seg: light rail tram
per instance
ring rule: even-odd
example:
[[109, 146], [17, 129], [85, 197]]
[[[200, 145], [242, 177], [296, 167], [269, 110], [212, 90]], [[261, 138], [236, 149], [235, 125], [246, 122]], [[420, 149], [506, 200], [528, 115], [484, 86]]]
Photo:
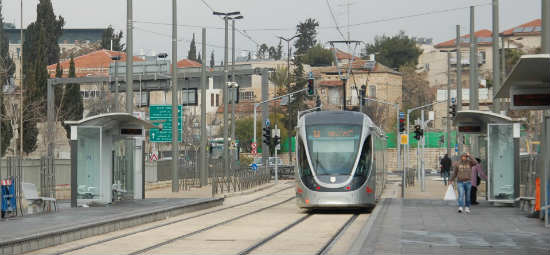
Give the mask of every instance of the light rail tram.
[[368, 116], [360, 112], [346, 111], [319, 111], [305, 114], [298, 119], [296, 138], [297, 163], [295, 172], [296, 178], [296, 194], [298, 207], [309, 209], [322, 208], [373, 208], [380, 197], [385, 183], [385, 166], [384, 151], [386, 147], [386, 135]]

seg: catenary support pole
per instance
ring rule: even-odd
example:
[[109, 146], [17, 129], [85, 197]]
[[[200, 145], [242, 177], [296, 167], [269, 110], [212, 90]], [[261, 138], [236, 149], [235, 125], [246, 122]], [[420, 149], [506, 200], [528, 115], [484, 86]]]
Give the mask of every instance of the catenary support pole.
[[479, 98], [477, 93], [479, 88], [478, 65], [477, 39], [475, 35], [475, 7], [471, 5], [470, 10], [470, 61], [469, 65], [470, 69], [470, 77], [469, 96], [469, 100], [470, 110], [476, 110], [479, 108], [478, 101]]
[[[420, 166], [421, 170], [421, 191], [424, 192], [425, 190], [425, 171], [424, 154], [425, 140], [425, 136], [424, 134], [421, 138], [421, 157]], [[426, 129], [425, 122], [424, 116], [425, 114], [424, 110], [421, 110], [421, 125], [420, 125], [423, 131]]]
[[223, 160], [224, 176], [228, 178], [229, 172], [229, 161], [228, 144], [229, 146], [228, 139], [229, 134], [228, 117], [228, 104], [229, 100], [228, 85], [227, 87], [228, 81], [228, 22], [228, 17], [226, 16], [224, 17], [225, 29], [225, 33], [224, 56], [224, 83], [222, 84], [223, 88], [223, 99], [224, 105], [223, 118], [223, 131], [224, 139], [223, 156]]
[[451, 58], [451, 53], [447, 51], [447, 74], [448, 78], [447, 85], [447, 112], [446, 117], [447, 115], [446, 122], [446, 138], [445, 140], [447, 144], [447, 155], [451, 156], [451, 145], [450, 141], [451, 133], [451, 117], [449, 111], [450, 111], [451, 101], [451, 66], [450, 62]]
[[207, 143], [206, 105], [206, 86], [207, 88], [206, 65], [206, 28], [202, 28], [202, 61], [203, 65], [201, 67], [201, 124], [200, 147], [200, 183], [201, 187], [208, 184], [206, 151]]
[[127, 28], [126, 63], [126, 83], [127, 87], [126, 104], [126, 112], [132, 114], [133, 112], [133, 107], [134, 103], [133, 98], [133, 8], [132, 4], [133, 0], [127, 0]]
[[[232, 144], [236, 144], [235, 129], [235, 111], [236, 103], [235, 101], [238, 95], [236, 95], [238, 91], [237, 87], [232, 87], [231, 90], [231, 126], [231, 138]], [[235, 56], [236, 52], [235, 39], [235, 19], [232, 19], [232, 71], [231, 80], [233, 83], [236, 82], [235, 75]], [[236, 157], [236, 153], [237, 153], [236, 147], [232, 147], [231, 154], [231, 167], [233, 167], [233, 162]]]
[[115, 68], [114, 72], [115, 80], [115, 87], [114, 104], [114, 112], [119, 112], [119, 91], [118, 72], [118, 62], [116, 59], [114, 62]]
[[179, 192], [179, 187], [178, 156], [178, 116], [177, 93], [177, 27], [177, 0], [172, 0], [172, 91], [171, 89], [172, 95], [172, 192]]
[[[500, 90], [501, 85], [500, 68], [499, 44], [499, 40], [498, 31], [500, 31], [499, 24], [499, 0], [492, 0], [492, 31], [494, 31], [492, 34], [492, 40], [493, 44], [492, 51], [493, 57], [492, 55], [493, 67], [493, 94], [496, 95], [496, 92]], [[494, 104], [493, 110], [495, 113], [499, 113], [501, 109], [500, 103], [500, 99], [493, 98], [493, 106]]]
[[[457, 57], [456, 55], [457, 63], [456, 67], [457, 66], [456, 70], [457, 76], [457, 111], [461, 111], [463, 102], [462, 97], [462, 57], [461, 46], [462, 42], [461, 37], [461, 27], [460, 25], [456, 25], [456, 47]], [[463, 150], [462, 144], [459, 140], [460, 135], [457, 128], [456, 137], [456, 141], [458, 145], [458, 156]]]
[[[268, 84], [269, 80], [269, 73], [267, 69], [263, 69], [262, 72], [262, 78], [261, 76], [262, 81], [261, 94], [262, 101], [267, 101], [269, 98]], [[266, 122], [269, 118], [269, 108], [268, 103], [264, 103], [263, 105], [262, 103], [262, 127], [266, 128]], [[263, 160], [262, 162], [267, 166], [268, 157], [270, 156], [270, 151], [269, 144], [263, 143], [263, 138], [262, 141], [262, 154]]]

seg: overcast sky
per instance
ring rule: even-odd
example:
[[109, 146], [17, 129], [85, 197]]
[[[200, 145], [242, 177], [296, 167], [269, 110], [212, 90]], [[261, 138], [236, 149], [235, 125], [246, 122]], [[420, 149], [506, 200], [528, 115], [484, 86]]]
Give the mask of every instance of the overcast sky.
[[[350, 27], [351, 39], [372, 42], [374, 37], [382, 34], [393, 35], [402, 30], [411, 36], [433, 38], [435, 43], [451, 39], [455, 36], [455, 27], [458, 23], [463, 26], [463, 33], [469, 32], [469, 5], [483, 5], [476, 8], [476, 30], [486, 28], [491, 30], [491, 11], [490, 0], [328, 0], [307, 0], [178, 0], [178, 22], [180, 26], [178, 31], [179, 45], [178, 49], [180, 58], [186, 56], [193, 32], [200, 39], [200, 28], [192, 26], [207, 26], [208, 55], [213, 50], [216, 56], [217, 62], [223, 58], [223, 47], [224, 41], [223, 20], [213, 16], [207, 5], [220, 12], [240, 11], [245, 18], [237, 22], [237, 28], [244, 30], [251, 40], [238, 33], [236, 39], [237, 51], [256, 50], [256, 45], [253, 41], [270, 45], [278, 45], [278, 35], [289, 37], [295, 33], [296, 24], [310, 17], [319, 21], [320, 25], [318, 40], [324, 43], [330, 40], [343, 40], [336, 28], [328, 6], [330, 5], [343, 34], [347, 37], [348, 7], [349, 2], [349, 23], [354, 24], [364, 24]], [[162, 52], [171, 52], [171, 26], [151, 23], [171, 23], [171, 0], [134, 0], [134, 18], [135, 22], [134, 41], [135, 54], [139, 54], [143, 50], [146, 54]], [[65, 28], [104, 28], [111, 24], [116, 30], [123, 30], [126, 36], [126, 0], [52, 0], [55, 14], [63, 16], [66, 22]], [[541, 13], [541, 0], [500, 0], [501, 31], [540, 17]], [[6, 22], [16, 22], [16, 26], [20, 28], [20, 0], [3, 0], [3, 15]], [[35, 20], [37, 0], [24, 0], [24, 26]], [[444, 12], [439, 11], [463, 7], [457, 10]], [[397, 19], [397, 17], [412, 16], [407, 18]], [[380, 22], [371, 21], [388, 20]]]

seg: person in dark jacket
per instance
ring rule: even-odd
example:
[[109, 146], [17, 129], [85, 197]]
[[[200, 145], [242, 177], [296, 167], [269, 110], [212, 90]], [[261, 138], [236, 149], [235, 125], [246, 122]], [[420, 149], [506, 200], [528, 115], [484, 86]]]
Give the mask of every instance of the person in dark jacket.
[[443, 179], [445, 187], [447, 184], [448, 186], [448, 180], [450, 176], [450, 171], [452, 164], [452, 162], [447, 153], [445, 155], [442, 160], [441, 158], [440, 164], [441, 170], [441, 176]]
[[487, 180], [487, 176], [485, 174], [482, 169], [481, 163], [481, 159], [477, 158], [476, 159], [478, 163], [472, 167], [472, 174], [471, 181], [472, 179], [471, 196], [471, 203], [472, 205], [476, 205], [478, 204], [477, 199], [477, 188], [480, 183], [480, 179], [483, 178], [481, 179]]

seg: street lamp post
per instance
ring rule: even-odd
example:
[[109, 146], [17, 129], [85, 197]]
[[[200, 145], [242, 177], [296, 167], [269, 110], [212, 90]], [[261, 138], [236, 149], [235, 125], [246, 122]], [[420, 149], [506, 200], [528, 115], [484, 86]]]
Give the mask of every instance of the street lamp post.
[[[291, 53], [290, 42], [294, 39], [302, 35], [303, 34], [297, 34], [289, 38], [285, 38], [281, 36], [278, 37], [278, 38], [287, 42], [287, 92], [290, 92], [290, 59]], [[291, 101], [291, 97], [289, 94], [288, 99], [288, 106], [287, 104], [288, 110], [288, 131], [289, 133], [292, 129], [292, 124]], [[292, 141], [290, 137], [290, 132], [288, 136], [289, 142], [289, 150], [288, 148], [289, 162], [291, 166], [292, 164], [291, 141]]]
[[223, 90], [224, 112], [224, 131], [223, 129], [224, 137], [224, 141], [223, 154], [224, 162], [223, 166], [224, 168], [225, 176], [227, 176], [229, 172], [228, 165], [229, 167], [228, 154], [228, 122], [227, 124], [228, 116], [228, 89], [227, 85], [228, 81], [228, 20], [233, 16], [240, 15], [240, 12], [230, 12], [226, 13], [218, 12], [213, 12], [213, 15], [222, 16], [224, 20], [225, 26], [225, 34], [224, 57], [224, 75]]
[[[241, 14], [239, 16], [231, 18], [232, 22], [232, 76], [231, 74], [232, 87], [231, 100], [231, 137], [232, 143], [235, 143], [236, 139], [235, 134], [235, 102], [238, 96], [237, 94], [238, 92], [238, 84], [236, 87], [235, 74], [235, 49], [236, 51], [235, 42], [235, 20], [243, 19], [244, 18]], [[235, 157], [235, 153], [237, 153], [237, 152], [234, 148], [232, 151], [232, 158], [231, 163]], [[231, 166], [232, 168], [232, 163]]]

